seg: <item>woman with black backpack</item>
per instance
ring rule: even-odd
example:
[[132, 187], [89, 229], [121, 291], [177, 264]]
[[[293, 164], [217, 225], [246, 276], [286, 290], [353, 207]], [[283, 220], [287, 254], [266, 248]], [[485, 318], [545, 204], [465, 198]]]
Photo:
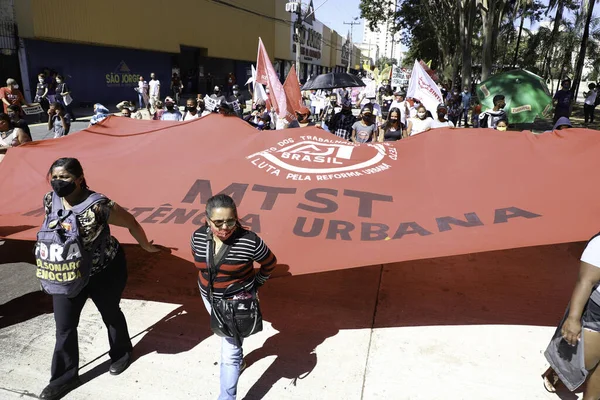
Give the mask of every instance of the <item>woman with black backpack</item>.
[[[53, 163], [48, 172], [48, 177], [53, 191], [46, 194], [43, 201], [46, 217], [36, 245], [37, 275], [45, 291], [52, 295], [54, 315], [56, 323], [56, 342], [52, 361], [50, 382], [38, 398], [49, 400], [59, 399], [79, 385], [79, 354], [77, 328], [82, 309], [87, 299], [91, 298], [96, 305], [108, 330], [111, 362], [109, 370], [112, 375], [118, 375], [130, 365], [132, 346], [125, 318], [119, 306], [121, 296], [127, 281], [127, 273], [125, 253], [121, 245], [110, 233], [109, 225], [126, 227], [143, 249], [152, 253], [160, 251], [147, 238], [143, 229], [131, 214], [103, 195], [93, 192], [88, 188], [81, 164], [76, 158], [60, 158]], [[48, 235], [47, 238], [54, 237], [54, 242], [43, 242], [43, 234], [49, 230], [58, 231], [59, 235]], [[73, 240], [63, 250], [57, 238], [70, 236]]]
[[[268, 279], [275, 267], [277, 259], [267, 246], [257, 234], [242, 227], [239, 221], [236, 204], [230, 196], [219, 194], [208, 199], [206, 206], [206, 224], [194, 232], [191, 239], [191, 247], [198, 273], [198, 283], [204, 304], [211, 316], [211, 329], [218, 335], [223, 337], [221, 351], [220, 380], [220, 391], [219, 400], [235, 400], [237, 393], [237, 385], [241, 371], [245, 368], [242, 346], [244, 338], [263, 329], [256, 291]], [[254, 273], [254, 261], [261, 265], [258, 274]]]

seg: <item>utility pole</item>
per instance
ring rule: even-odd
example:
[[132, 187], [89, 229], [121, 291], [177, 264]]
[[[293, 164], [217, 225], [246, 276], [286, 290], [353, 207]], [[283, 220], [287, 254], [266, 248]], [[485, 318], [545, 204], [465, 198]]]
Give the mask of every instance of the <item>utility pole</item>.
[[302, 0], [292, 0], [285, 5], [285, 10], [290, 13], [295, 13], [297, 18], [294, 24], [294, 41], [296, 45], [296, 73], [298, 74], [298, 78], [302, 80], [302, 71], [300, 71], [300, 37], [303, 33], [304, 28], [302, 24], [303, 23], [302, 8]]
[[350, 51], [348, 63], [347, 68], [347, 73], [350, 73], [350, 66], [352, 62], [353, 44], [352, 40], [353, 34], [353, 26], [358, 24], [359, 26], [360, 22], [356, 22], [359, 18], [360, 17], [356, 17], [350, 22], [344, 22], [344, 24], [349, 25], [351, 25], [350, 34]]

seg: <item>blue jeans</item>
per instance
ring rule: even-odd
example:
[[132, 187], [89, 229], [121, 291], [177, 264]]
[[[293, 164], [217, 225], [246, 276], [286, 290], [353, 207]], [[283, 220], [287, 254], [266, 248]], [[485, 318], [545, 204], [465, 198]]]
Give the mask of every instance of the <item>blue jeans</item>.
[[145, 108], [144, 105], [143, 97], [142, 93], [138, 93], [138, 99], [139, 107], [138, 107], [140, 110], [144, 108]]
[[[241, 366], [243, 362], [243, 348], [237, 346], [233, 338], [223, 337], [221, 345], [220, 381], [220, 392], [218, 400], [235, 400], [237, 393], [237, 384], [239, 379]], [[211, 306], [207, 298], [202, 295], [205, 306], [209, 314], [211, 313]]]

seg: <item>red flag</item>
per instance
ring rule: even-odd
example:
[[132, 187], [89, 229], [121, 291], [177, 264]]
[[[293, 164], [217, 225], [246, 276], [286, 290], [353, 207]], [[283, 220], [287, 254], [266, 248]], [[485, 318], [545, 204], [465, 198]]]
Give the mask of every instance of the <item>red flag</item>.
[[259, 37], [259, 42], [257, 60], [257, 73], [256, 82], [265, 85], [270, 90], [269, 96], [279, 118], [286, 118], [287, 111], [286, 100], [286, 94], [277, 74], [271, 62], [261, 39]]
[[300, 111], [305, 108], [306, 108], [302, 101], [302, 97], [299, 83], [295, 68], [293, 64], [283, 85], [285, 91], [287, 102], [287, 115], [286, 119], [289, 121], [292, 121], [296, 119], [296, 112]]

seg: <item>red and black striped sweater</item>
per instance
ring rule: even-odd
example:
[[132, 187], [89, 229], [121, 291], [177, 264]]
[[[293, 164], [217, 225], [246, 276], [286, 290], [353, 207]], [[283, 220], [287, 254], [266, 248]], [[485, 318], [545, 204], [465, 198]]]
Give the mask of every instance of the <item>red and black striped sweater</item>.
[[[275, 267], [277, 260], [275, 256], [259, 236], [251, 231], [238, 227], [236, 231], [226, 243], [231, 246], [220, 267], [214, 283], [214, 297], [218, 298], [222, 296], [226, 288], [233, 283], [240, 282], [246, 291], [250, 291], [254, 288], [255, 284], [259, 286], [266, 282]], [[207, 252], [207, 237], [210, 227], [202, 226], [194, 232], [191, 238], [191, 246], [195, 264], [199, 271], [199, 282], [202, 295], [207, 296], [208, 289]], [[260, 263], [260, 270], [255, 275], [254, 268], [254, 262]]]

